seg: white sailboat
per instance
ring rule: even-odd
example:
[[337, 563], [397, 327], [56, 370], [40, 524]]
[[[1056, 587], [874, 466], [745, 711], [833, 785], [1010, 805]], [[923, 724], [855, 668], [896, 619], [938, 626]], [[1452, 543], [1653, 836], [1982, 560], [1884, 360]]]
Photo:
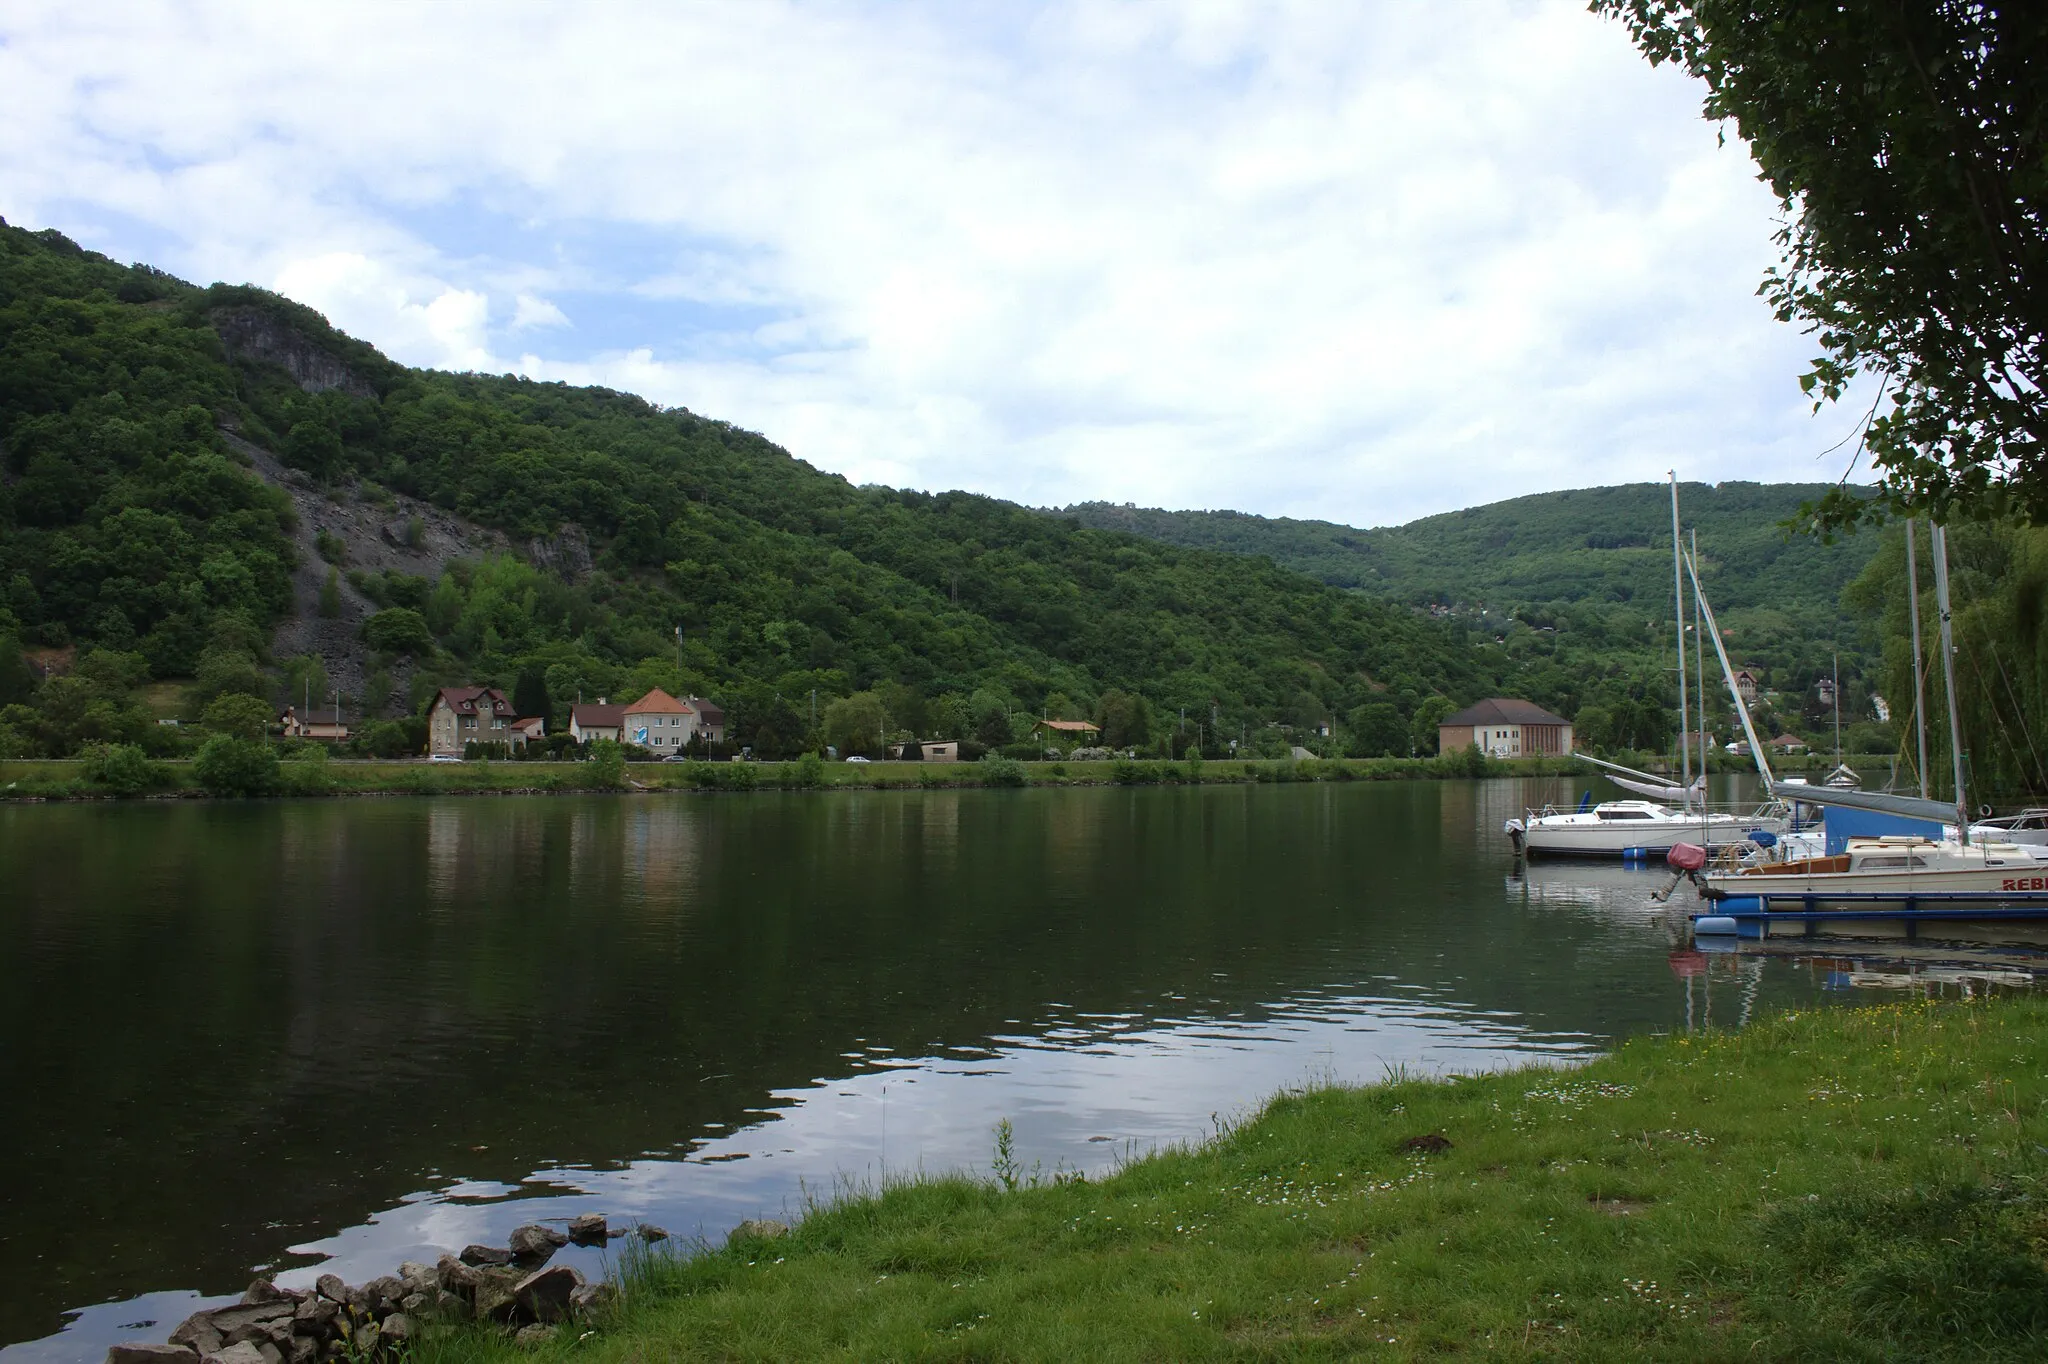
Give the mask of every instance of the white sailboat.
[[[1768, 807], [1749, 814], [1709, 811], [1706, 795], [1706, 758], [1703, 744], [1699, 778], [1691, 774], [1691, 751], [1683, 732], [1688, 721], [1687, 671], [1684, 644], [1684, 585], [1675, 471], [1671, 476], [1672, 527], [1674, 539], [1674, 617], [1678, 659], [1681, 784], [1672, 784], [1653, 775], [1578, 753], [1579, 759], [1603, 769], [1615, 785], [1649, 799], [1609, 801], [1575, 809], [1542, 808], [1505, 822], [1504, 830], [1519, 855], [1544, 856], [1644, 858], [1666, 855], [1675, 846], [1690, 844], [1719, 849], [1748, 845], [1754, 833], [1782, 831], [1786, 824], [1782, 808]], [[1705, 683], [1701, 677], [1703, 711]]]
[[[1987, 842], [1968, 820], [1960, 730], [1955, 701], [1952, 633], [1944, 531], [1932, 527], [1937, 605], [1948, 697], [1956, 797], [1954, 806], [1923, 798], [1817, 785], [1792, 790], [1774, 782], [1716, 629], [1715, 649], [1766, 788], [1803, 802], [1927, 821], [1942, 834], [1846, 838], [1838, 851], [1762, 848], [1739, 861], [1725, 860], [1693, 873], [1711, 908], [1694, 919], [1696, 934], [1733, 932], [1754, 938], [1786, 933], [1916, 936], [1924, 925], [1945, 936], [2048, 938], [2048, 847], [2023, 845], [2005, 838]], [[1689, 568], [1702, 605], [1695, 562]]]
[[1531, 856], [1646, 857], [1663, 855], [1682, 843], [1717, 849], [1749, 845], [1754, 834], [1782, 827], [1782, 817], [1763, 815], [1747, 817], [1695, 808], [1676, 808], [1650, 800], [1605, 801], [1584, 810], [1558, 811], [1552, 806], [1506, 822], [1506, 832], [1517, 851]]

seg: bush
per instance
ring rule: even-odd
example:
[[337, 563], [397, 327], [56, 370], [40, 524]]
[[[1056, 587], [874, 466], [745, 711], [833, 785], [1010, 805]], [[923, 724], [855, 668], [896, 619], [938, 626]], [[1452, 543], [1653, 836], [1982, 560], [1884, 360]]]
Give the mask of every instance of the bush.
[[288, 760], [280, 764], [280, 777], [284, 789], [293, 794], [303, 795], [324, 794], [332, 789], [333, 783], [326, 766], [327, 754], [323, 746], [309, 743], [290, 755]]
[[[759, 771], [755, 765], [748, 763], [717, 763], [692, 761], [684, 766], [683, 779], [699, 789], [744, 791], [753, 789], [758, 785]], [[822, 781], [822, 761], [819, 768]]]
[[209, 738], [199, 749], [194, 765], [195, 774], [201, 787], [215, 796], [254, 796], [266, 794], [276, 789], [280, 779], [278, 759], [270, 746], [260, 741], [236, 737], [223, 733]]
[[983, 756], [977, 765], [984, 786], [1018, 788], [1028, 785], [1028, 776], [1024, 765], [1019, 761], [993, 754]]
[[624, 782], [625, 756], [621, 746], [613, 740], [599, 740], [591, 745], [591, 760], [592, 770], [590, 784], [597, 789], [612, 790], [622, 789]]
[[434, 648], [434, 639], [425, 619], [420, 612], [404, 607], [393, 607], [376, 612], [366, 620], [363, 629], [365, 641], [373, 648], [385, 653], [400, 654], [431, 655]]
[[170, 773], [163, 765], [150, 761], [141, 748], [133, 744], [90, 745], [83, 754], [82, 774], [90, 784], [120, 796], [133, 796], [170, 784]]
[[823, 784], [824, 763], [816, 751], [803, 753], [790, 771], [788, 785], [800, 788], [815, 788]]
[[427, 725], [424, 719], [410, 717], [400, 720], [380, 720], [369, 723], [356, 735], [355, 746], [361, 751], [375, 757], [390, 759], [417, 756], [425, 746]]

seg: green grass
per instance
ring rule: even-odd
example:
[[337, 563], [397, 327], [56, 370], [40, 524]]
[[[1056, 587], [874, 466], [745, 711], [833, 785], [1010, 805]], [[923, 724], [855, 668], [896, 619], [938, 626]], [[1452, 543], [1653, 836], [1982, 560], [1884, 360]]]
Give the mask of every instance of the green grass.
[[[594, 788], [596, 769], [589, 763], [499, 761], [432, 764], [421, 761], [335, 760], [306, 766], [286, 761], [283, 795], [455, 794], [576, 791]], [[1209, 761], [1197, 773], [1184, 763], [1154, 761], [1021, 764], [1029, 785], [1187, 784], [1426, 779], [1468, 774], [1437, 759], [1373, 759], [1290, 762]], [[785, 789], [804, 784], [796, 762], [757, 763], [628, 763], [624, 777], [633, 791], [663, 791]], [[978, 787], [986, 783], [978, 763], [825, 763], [818, 770], [819, 787], [880, 789]], [[0, 799], [91, 799], [105, 795], [84, 779], [78, 760], [0, 760]], [[1568, 765], [1550, 758], [1487, 763], [1485, 775], [1535, 775], [1568, 770]], [[201, 795], [189, 762], [165, 762], [170, 784], [156, 795]]]
[[[1475, 775], [1461, 760], [1434, 757], [1287, 761], [1208, 760], [1200, 765], [1156, 760], [1088, 762], [1033, 762], [1021, 764], [1029, 786], [1286, 783], [1308, 781], [1426, 780]], [[491, 794], [593, 790], [596, 770], [588, 763], [503, 761], [432, 764], [421, 761], [335, 760], [305, 768], [286, 762], [286, 782], [279, 795]], [[803, 785], [796, 762], [738, 763], [629, 763], [624, 772], [632, 790], [661, 791], [785, 789]], [[986, 784], [978, 763], [833, 763], [819, 768], [820, 787], [882, 789], [976, 787]], [[77, 760], [0, 759], [0, 799], [92, 799], [106, 796], [83, 778]], [[1551, 757], [1486, 762], [1480, 776], [1522, 777], [1565, 775], [1589, 781], [1593, 774], [1581, 764]], [[189, 761], [166, 761], [170, 782], [158, 796], [200, 796]], [[1799, 770], [1797, 759], [1790, 767], [1780, 760], [1778, 771]], [[1815, 757], [1813, 771], [1833, 765]]]
[[[1585, 1068], [1291, 1094], [1204, 1146], [1138, 1160], [1107, 1179], [1040, 1182], [1008, 1192], [998, 1178], [931, 1178], [819, 1206], [789, 1235], [629, 1265], [625, 1306], [590, 1332], [568, 1327], [537, 1355], [594, 1361], [857, 1359], [922, 1360], [1340, 1359], [1457, 1356], [1592, 1359], [2033, 1359], [2048, 1354], [2048, 1118], [2048, 1006], [2022, 1001], [1828, 1010], [1769, 1019], [1740, 1034], [1639, 1039]], [[423, 1342], [421, 1364], [532, 1358], [500, 1337], [462, 1328]], [[1401, 1149], [1404, 1140], [1436, 1133], [1452, 1144], [1437, 1155]]]

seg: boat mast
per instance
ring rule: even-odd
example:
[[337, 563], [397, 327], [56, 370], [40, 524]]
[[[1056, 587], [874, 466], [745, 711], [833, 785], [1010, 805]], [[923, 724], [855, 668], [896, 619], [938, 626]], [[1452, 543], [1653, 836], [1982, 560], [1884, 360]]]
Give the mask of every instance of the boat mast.
[[1908, 518], [1905, 523], [1909, 610], [1911, 621], [1912, 662], [1920, 797], [1924, 799], [1930, 796], [1924, 690], [1924, 675], [1922, 669], [1921, 619], [1917, 586], [1916, 527], [1914, 519]]
[[1838, 652], [1833, 655], [1831, 690], [1831, 703], [1834, 714], [1835, 752], [1838, 767], [1843, 764], [1841, 731], [1841, 696], [1839, 682], [1839, 656]]
[[1955, 687], [1954, 654], [1945, 529], [1939, 522], [1931, 522], [1930, 529], [1936, 599], [1951, 742], [1959, 843], [1967, 847], [1969, 839], [1969, 818], [1964, 779], [1964, 758], [1961, 743], [1958, 703]]
[[1678, 665], [1680, 734], [1679, 739], [1683, 787], [1686, 792], [1684, 808], [1691, 808], [1691, 772], [1690, 749], [1685, 740], [1684, 728], [1689, 712], [1684, 644], [1682, 550], [1676, 477], [1674, 469], [1670, 474], [1672, 528], [1674, 540], [1674, 629]]
[[1697, 559], [1687, 561], [1686, 568], [1691, 580], [1695, 597], [1704, 616], [1708, 632], [1715, 638], [1717, 656], [1736, 716], [1741, 725], [1765, 792], [1774, 797], [1779, 796], [1765, 753], [1735, 679], [1735, 672], [1726, 652], [1711, 605], [1705, 597], [1699, 581]]
[[[1698, 739], [1700, 755], [1700, 768], [1703, 808], [1705, 808], [1709, 750], [1706, 723], [1708, 689], [1703, 659], [1704, 636], [1699, 601], [1696, 593], [1694, 603], [1695, 656], [1695, 677], [1698, 683]], [[1696, 528], [1690, 531], [1692, 561], [1698, 561]]]

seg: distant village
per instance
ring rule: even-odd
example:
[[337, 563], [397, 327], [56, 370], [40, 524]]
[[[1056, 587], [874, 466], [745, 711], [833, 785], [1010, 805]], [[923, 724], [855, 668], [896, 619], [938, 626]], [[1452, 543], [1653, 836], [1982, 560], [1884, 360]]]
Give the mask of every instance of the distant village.
[[[601, 741], [614, 742], [656, 760], [711, 756], [727, 742], [726, 712], [715, 702], [698, 696], [676, 697], [657, 687], [633, 702], [613, 703], [607, 698], [571, 705], [566, 735], [580, 749]], [[485, 686], [441, 687], [427, 711], [426, 758], [445, 761], [497, 754], [516, 756], [547, 739], [546, 717], [520, 715], [502, 689]], [[1447, 755], [1476, 747], [1492, 759], [1570, 755], [1576, 750], [1572, 722], [1523, 699], [1496, 697], [1483, 700], [1445, 717], [1438, 726], [1438, 751]], [[1090, 747], [1101, 727], [1087, 721], [1046, 718], [1035, 725], [1039, 738], [1064, 756], [1111, 757]], [[350, 738], [348, 725], [286, 707], [279, 720], [285, 738], [341, 743]], [[886, 746], [886, 758], [954, 763], [963, 757], [959, 740], [936, 739], [896, 741]], [[1805, 753], [1810, 745], [1796, 735], [1784, 734], [1764, 742], [1773, 753]], [[1742, 669], [1735, 676], [1745, 703], [1755, 703], [1760, 693], [1756, 673]], [[1750, 747], [1742, 739], [1721, 746], [1710, 733], [1706, 743], [1746, 757]], [[1688, 747], [1697, 746], [1701, 737], [1690, 731], [1679, 737]], [[1824, 704], [1833, 704], [1832, 689], [1824, 685]]]

